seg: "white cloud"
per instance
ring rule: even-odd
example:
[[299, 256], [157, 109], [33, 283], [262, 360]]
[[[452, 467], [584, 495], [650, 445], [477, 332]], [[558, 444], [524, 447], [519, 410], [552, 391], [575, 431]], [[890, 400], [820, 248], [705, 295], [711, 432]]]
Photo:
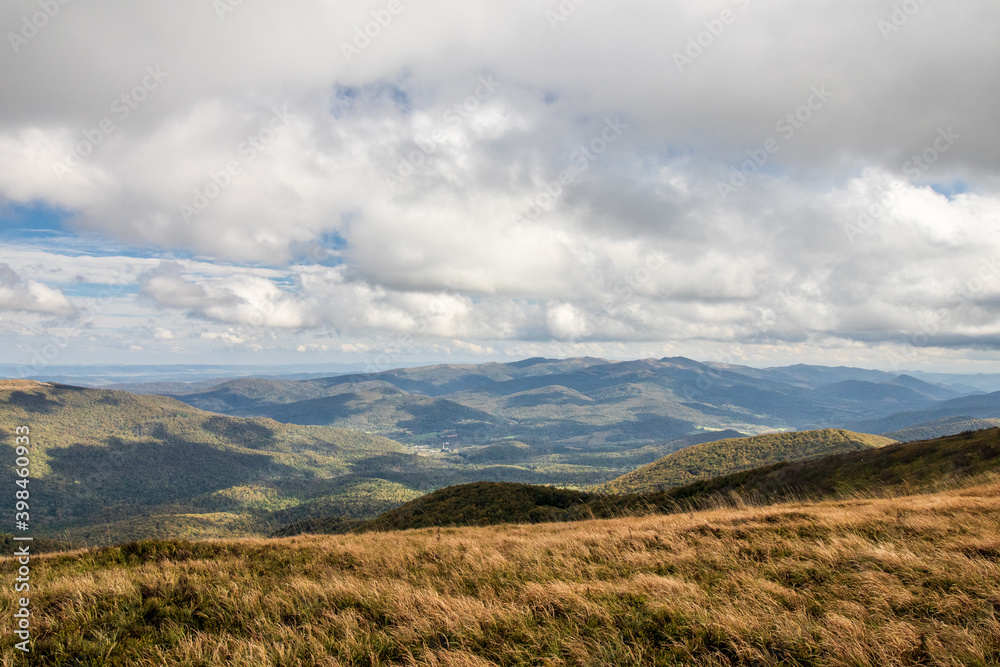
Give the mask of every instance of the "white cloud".
[[61, 291], [31, 280], [25, 282], [7, 263], [0, 263], [0, 309], [54, 315], [68, 317], [76, 314], [76, 308], [68, 298]]

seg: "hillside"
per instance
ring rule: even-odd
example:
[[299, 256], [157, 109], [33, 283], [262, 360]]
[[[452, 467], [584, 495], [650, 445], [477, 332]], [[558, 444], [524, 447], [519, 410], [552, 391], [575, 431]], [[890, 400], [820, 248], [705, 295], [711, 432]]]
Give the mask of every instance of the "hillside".
[[287, 423], [325, 425], [384, 433], [402, 437], [418, 434], [453, 431], [465, 437], [482, 440], [501, 432], [500, 427], [504, 420], [450, 400], [410, 394], [397, 389], [380, 387], [376, 389], [349, 391], [326, 397], [298, 401], [269, 408], [265, 411], [268, 417]]
[[774, 502], [803, 497], [816, 499], [862, 495], [886, 495], [922, 492], [937, 488], [958, 486], [979, 475], [1000, 475], [1000, 429], [995, 428], [924, 441], [892, 444], [880, 448], [863, 450], [794, 462], [785, 462], [714, 478], [649, 496], [650, 501], [661, 505], [677, 502], [702, 506], [733, 494], [756, 503]]
[[[16, 425], [28, 424], [43, 435], [33, 473], [46, 479], [35, 524], [59, 539], [98, 541], [144, 537], [231, 537], [266, 534], [283, 525], [335, 516], [357, 521], [372, 518], [434, 489], [480, 481], [590, 488], [695, 444], [682, 461], [686, 466], [672, 483], [683, 484], [708, 476], [775, 461], [856, 448], [861, 435], [837, 443], [769, 445], [768, 451], [705, 456], [703, 443], [755, 432], [764, 424], [804, 418], [817, 406], [809, 395], [826, 392], [829, 412], [869, 410], [857, 396], [885, 395], [890, 402], [906, 401], [916, 391], [924, 402], [949, 391], [912, 378], [843, 369], [801, 371], [800, 376], [764, 369], [755, 375], [742, 367], [720, 368], [681, 358], [617, 362], [595, 359], [527, 360], [510, 364], [450, 365], [304, 380], [248, 379], [229, 381], [189, 395], [206, 406], [248, 413], [258, 411], [306, 424], [281, 423], [268, 416], [240, 418], [206, 412], [168, 397], [10, 381], [0, 392], [0, 427], [8, 436]], [[990, 402], [990, 395], [938, 401], [935, 406], [970, 400]], [[738, 423], [742, 430], [720, 428]]]
[[[492, 525], [506, 523], [535, 523], [586, 518], [594, 516], [586, 507], [587, 502], [598, 498], [593, 494], [552, 487], [511, 483], [477, 482], [444, 488], [418, 498], [368, 521], [353, 523], [343, 521], [341, 517], [334, 517], [321, 521], [308, 521], [288, 526], [276, 532], [275, 536], [288, 536], [304, 532], [321, 533], [344, 532], [348, 529], [366, 531], [399, 530], [440, 526]], [[571, 513], [574, 508], [582, 510], [580, 514]]]
[[[281, 424], [267, 418], [243, 419], [203, 412], [170, 398], [20, 381], [0, 381], [0, 433], [4, 455], [12, 462], [15, 427], [29, 426], [31, 438], [32, 526], [50, 536], [89, 540], [127, 539], [138, 536], [209, 536], [244, 535], [266, 528], [273, 512], [304, 506], [335, 507], [340, 514], [369, 517], [419, 495], [414, 489], [402, 485], [384, 486], [382, 494], [360, 493], [342, 484], [345, 474], [367, 472], [391, 455], [409, 462], [412, 475], [405, 481], [418, 482], [416, 473], [434, 470], [435, 462], [414, 455], [410, 448], [383, 437], [340, 429]], [[5, 466], [1, 477], [13, 489], [13, 469]]]
[[[41, 482], [31, 496], [38, 501], [32, 514], [33, 526], [47, 536], [89, 544], [152, 537], [212, 538], [268, 534], [276, 528], [297, 521], [333, 515], [357, 519], [371, 518], [434, 489], [480, 480], [585, 486], [614, 477], [631, 459], [654, 457], [681, 445], [668, 442], [626, 454], [626, 458], [603, 458], [599, 452], [583, 465], [565, 465], [554, 451], [506, 440], [456, 453], [447, 450], [448, 440], [438, 439], [419, 449], [377, 435], [325, 426], [285, 424], [266, 418], [240, 418], [205, 412], [168, 397], [6, 379], [0, 383], [0, 435], [11, 461], [14, 428], [28, 425], [33, 438], [32, 478]], [[475, 428], [475, 411], [443, 399], [427, 403], [432, 408], [452, 406], [463, 416], [465, 428]], [[405, 395], [410, 415], [432, 422], [439, 415], [434, 410], [422, 414], [414, 408], [430, 398]], [[247, 392], [269, 386], [255, 381], [238, 384]], [[10, 467], [0, 477], [13, 484]]]
[[[793, 504], [533, 526], [509, 526], [208, 542], [148, 541], [75, 553], [32, 556], [32, 620], [34, 631], [31, 665], [93, 664], [276, 667], [280, 665], [714, 665], [718, 667], [799, 665], [908, 667], [912, 665], [992, 665], [1000, 663], [1000, 623], [998, 616], [1000, 485], [994, 483], [943, 493], [885, 499]], [[7, 631], [0, 640], [7, 665], [28, 664], [14, 657], [16, 636]], [[14, 588], [0, 590], [0, 608], [16, 608]], [[5, 570], [15, 567], [12, 557], [0, 559]]]
[[645, 493], [684, 486], [693, 482], [783, 461], [789, 461], [842, 452], [882, 447], [895, 441], [883, 437], [832, 429], [824, 430], [769, 434], [745, 438], [727, 439], [692, 446], [668, 455], [652, 463], [597, 487], [601, 491], [609, 493]]
[[681, 487], [639, 495], [595, 493], [520, 484], [478, 482], [445, 488], [415, 499], [372, 519], [357, 521], [333, 515], [296, 522], [274, 533], [275, 537], [305, 533], [341, 533], [513, 523], [558, 522], [676, 512], [742, 502], [762, 504], [805, 498], [816, 500], [860, 496], [896, 495], [960, 486], [983, 474], [1000, 474], [1000, 428], [923, 442], [890, 444], [880, 448], [858, 450], [795, 462], [784, 462], [704, 480]]

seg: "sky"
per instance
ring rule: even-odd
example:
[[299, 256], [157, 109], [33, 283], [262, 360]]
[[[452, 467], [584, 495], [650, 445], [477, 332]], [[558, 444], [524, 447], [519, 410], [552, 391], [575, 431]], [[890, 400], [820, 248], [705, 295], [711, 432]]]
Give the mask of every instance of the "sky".
[[765, 366], [801, 363], [960, 372], [1000, 372], [1000, 41], [1000, 3], [956, 0], [726, 0], [693, 2], [568, 0], [443, 1], [189, 0], [154, 3], [65, 0], [5, 0], [0, 15], [0, 363], [24, 365], [35, 376], [53, 364], [257, 364], [364, 363], [375, 369], [417, 361], [479, 361], [588, 355], [616, 359], [674, 356]]

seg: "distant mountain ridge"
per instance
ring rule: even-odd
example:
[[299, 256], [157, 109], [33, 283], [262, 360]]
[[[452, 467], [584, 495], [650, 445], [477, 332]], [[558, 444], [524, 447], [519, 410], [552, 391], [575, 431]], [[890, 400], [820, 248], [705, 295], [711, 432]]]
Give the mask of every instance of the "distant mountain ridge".
[[[170, 397], [27, 383], [0, 390], [0, 428], [29, 417], [45, 430], [52, 449], [38, 458], [38, 473], [48, 475], [45, 508], [38, 513], [49, 525], [83, 537], [105, 526], [117, 534], [201, 537], [246, 534], [264, 526], [333, 514], [357, 521], [435, 489], [472, 481], [547, 484], [589, 489], [634, 472], [636, 468], [695, 445], [673, 459], [688, 466], [662, 484], [679, 485], [735, 470], [721, 459], [691, 459], [709, 450], [700, 443], [780, 432], [844, 429], [862, 433], [904, 432], [908, 440], [989, 425], [1000, 416], [1000, 393], [956, 395], [957, 380], [946, 386], [928, 382], [929, 375], [801, 365], [768, 369], [699, 362], [682, 357], [617, 361], [585, 357], [570, 359], [529, 359], [513, 363], [449, 364], [296, 380], [245, 378], [182, 388]], [[780, 458], [791, 460], [834, 452], [794, 438], [788, 446], [775, 446]], [[745, 453], [739, 469], [776, 460]], [[838, 439], [836, 447], [862, 447], [859, 436]], [[985, 375], [970, 384], [989, 382]]]
[[884, 434], [884, 436], [903, 442], [908, 442], [920, 440], [925, 440], [972, 431], [978, 431], [1000, 427], [1000, 418], [974, 418], [964, 415], [953, 417], [947, 417], [922, 423], [896, 431]]
[[[32, 493], [32, 520], [39, 537], [94, 541], [163, 537], [203, 538], [251, 535], [304, 518], [333, 514], [358, 520], [369, 517], [440, 487], [481, 480], [585, 486], [614, 477], [621, 471], [713, 434], [706, 433], [616, 452], [566, 450], [517, 442], [507, 438], [491, 439], [488, 445], [453, 452], [447, 439], [433, 439], [434, 446], [419, 450], [375, 434], [329, 426], [280, 423], [268, 417], [236, 417], [201, 410], [173, 398], [23, 380], [0, 380], [0, 450], [6, 450], [12, 460], [15, 428], [29, 424], [33, 440], [32, 477], [39, 482]], [[443, 432], [450, 439], [491, 427], [489, 415], [446, 399], [436, 399], [395, 389], [379, 394], [372, 410], [353, 384], [345, 384], [346, 391], [321, 400], [347, 400], [374, 431], [377, 417], [418, 430], [450, 418], [457, 430]], [[234, 383], [250, 401], [270, 388], [268, 382], [242, 380]], [[300, 385], [279, 386], [291, 401], [281, 408], [301, 406], [294, 391]], [[8, 466], [0, 475], [13, 487], [13, 470]], [[563, 457], [587, 456], [575, 464], [564, 464]]]
[[855, 422], [848, 427], [854, 430], [876, 433], [887, 433], [909, 428], [928, 422], [958, 417], [981, 419], [1000, 418], [1000, 391], [989, 394], [979, 394], [960, 397], [939, 402], [924, 410], [899, 411], [879, 418]]
[[200, 408], [240, 416], [264, 416], [293, 423], [329, 425], [370, 430], [410, 444], [430, 444], [437, 440], [465, 446], [482, 446], [500, 438], [511, 438], [537, 446], [569, 446], [592, 451], [634, 449], [704, 431], [729, 429], [750, 435], [776, 431], [840, 428], [876, 434], [901, 428], [879, 422], [897, 413], [930, 414], [950, 402], [972, 397], [913, 375], [844, 367], [834, 368], [805, 365], [760, 369], [673, 357], [618, 362], [595, 358], [555, 359], [534, 358], [512, 363], [447, 364], [290, 382], [278, 380], [238, 380], [197, 392], [174, 395], [178, 399]]

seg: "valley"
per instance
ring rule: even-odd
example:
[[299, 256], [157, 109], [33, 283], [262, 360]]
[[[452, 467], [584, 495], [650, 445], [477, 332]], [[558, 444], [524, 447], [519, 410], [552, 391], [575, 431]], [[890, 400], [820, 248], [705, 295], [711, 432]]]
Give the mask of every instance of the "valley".
[[[0, 382], [0, 432], [10, 435], [18, 425], [30, 424], [38, 444], [33, 472], [37, 477], [35, 524], [45, 537], [73, 544], [106, 544], [145, 538], [213, 538], [269, 535], [288, 526], [320, 521], [344, 527], [368, 520], [438, 489], [473, 483], [550, 485], [582, 493], [649, 493], [765, 466], [993, 426], [999, 394], [961, 394], [954, 384], [932, 384], [911, 376], [848, 368], [798, 367], [755, 369], [674, 359], [623, 362], [582, 358], [560, 360], [530, 359], [509, 364], [447, 365], [398, 369], [382, 373], [298, 379], [244, 378], [217, 382], [130, 384], [131, 392], [20, 380]], [[857, 424], [902, 426], [892, 438], [828, 426], [840, 418]]]

